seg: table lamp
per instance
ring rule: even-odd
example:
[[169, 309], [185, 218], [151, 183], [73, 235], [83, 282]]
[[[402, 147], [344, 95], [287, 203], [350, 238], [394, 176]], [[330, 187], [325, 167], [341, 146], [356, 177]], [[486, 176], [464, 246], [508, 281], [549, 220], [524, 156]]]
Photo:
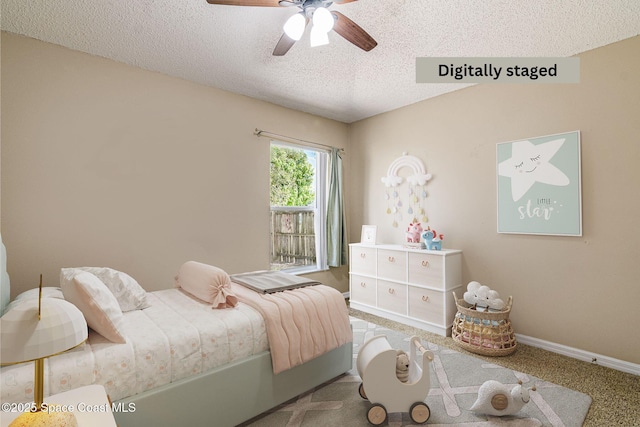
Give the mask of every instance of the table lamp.
[[[23, 413], [10, 425], [22, 425], [17, 421], [24, 417], [30, 420], [24, 425], [31, 425], [34, 416], [41, 419], [57, 416], [60, 412], [47, 413], [43, 411], [44, 385], [44, 359], [67, 351], [85, 342], [88, 336], [88, 329], [86, 321], [81, 311], [74, 305], [65, 300], [58, 298], [42, 298], [42, 274], [40, 280], [40, 291], [38, 299], [30, 299], [20, 302], [0, 318], [0, 364], [5, 365], [35, 361], [34, 398], [34, 413]], [[47, 422], [42, 425], [52, 425]]]

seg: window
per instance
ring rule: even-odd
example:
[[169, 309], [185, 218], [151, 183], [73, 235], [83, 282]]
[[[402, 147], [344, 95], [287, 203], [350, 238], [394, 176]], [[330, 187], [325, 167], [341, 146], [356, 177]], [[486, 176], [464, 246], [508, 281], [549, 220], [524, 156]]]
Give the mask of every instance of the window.
[[281, 142], [271, 141], [270, 190], [271, 217], [270, 236], [270, 270], [285, 270], [291, 273], [296, 273], [327, 269], [326, 244], [326, 216], [328, 152], [321, 150]]

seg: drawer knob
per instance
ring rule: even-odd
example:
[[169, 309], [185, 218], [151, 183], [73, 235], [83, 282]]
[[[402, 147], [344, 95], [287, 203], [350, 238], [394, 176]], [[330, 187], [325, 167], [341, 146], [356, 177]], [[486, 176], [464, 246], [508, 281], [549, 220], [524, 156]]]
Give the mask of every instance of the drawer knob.
[[364, 259], [365, 257], [366, 259], [366, 253], [362, 253], [361, 252], [360, 257]]
[[391, 288], [390, 287], [388, 291], [390, 294], [394, 294], [395, 293], [395, 289]]
[[395, 263], [395, 258], [393, 256], [389, 256], [388, 259], [388, 261], [393, 263], [394, 261]]
[[422, 297], [422, 301], [427, 302], [429, 301], [429, 297], [424, 295]]
[[360, 282], [360, 286], [364, 288], [365, 286], [366, 288], [366, 283], [364, 282]]
[[423, 260], [421, 263], [423, 267], [427, 267], [429, 266], [429, 262], [427, 260]]

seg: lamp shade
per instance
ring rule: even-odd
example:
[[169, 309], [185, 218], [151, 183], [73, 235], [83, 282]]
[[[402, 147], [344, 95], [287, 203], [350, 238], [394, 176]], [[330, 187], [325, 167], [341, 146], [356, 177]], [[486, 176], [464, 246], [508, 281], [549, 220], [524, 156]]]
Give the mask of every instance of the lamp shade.
[[306, 19], [302, 13], [297, 13], [289, 18], [284, 25], [283, 29], [287, 36], [296, 41], [300, 40], [304, 32], [306, 25]]
[[310, 35], [310, 46], [313, 47], [329, 44], [328, 33], [314, 26], [311, 30]]
[[66, 351], [84, 342], [88, 336], [88, 330], [86, 321], [81, 311], [74, 305], [64, 300], [56, 298], [42, 298], [39, 316], [39, 299], [30, 299], [18, 304], [0, 318], [0, 363], [7, 364], [25, 362], [47, 357]]
[[332, 30], [335, 22], [333, 16], [329, 11], [329, 10], [323, 7], [319, 7], [314, 11], [313, 16], [313, 27], [316, 28], [320, 31], [327, 33]]

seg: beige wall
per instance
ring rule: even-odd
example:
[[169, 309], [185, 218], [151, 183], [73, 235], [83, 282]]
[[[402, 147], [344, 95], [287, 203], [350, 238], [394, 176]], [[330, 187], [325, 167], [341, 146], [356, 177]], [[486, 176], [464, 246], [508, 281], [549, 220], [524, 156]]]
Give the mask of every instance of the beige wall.
[[[404, 227], [391, 227], [380, 181], [392, 161], [406, 151], [421, 158], [435, 178], [428, 184], [430, 225], [446, 235], [445, 246], [464, 250], [463, 281], [479, 280], [514, 298], [513, 320], [516, 332], [640, 364], [640, 350], [637, 338], [639, 287], [640, 231], [637, 225], [640, 146], [640, 58], [640, 36], [581, 55], [582, 83], [578, 85], [520, 86], [486, 85], [469, 88], [371, 118], [350, 126], [14, 35], [2, 33], [2, 235], [8, 250], [8, 268], [12, 278], [12, 296], [35, 285], [41, 272], [47, 284], [56, 284], [60, 266], [108, 265], [130, 273], [148, 290], [168, 288], [179, 265], [190, 258], [217, 265], [232, 273], [265, 268], [268, 262], [268, 143], [251, 135], [256, 127], [288, 135], [347, 147], [345, 174], [351, 241], [359, 241], [361, 224], [378, 224], [380, 242], [401, 243]], [[574, 130], [581, 130], [584, 234], [582, 238], [496, 234], [495, 143]], [[312, 275], [345, 292], [348, 288], [348, 272], [343, 268]]]
[[[495, 288], [504, 296], [513, 295], [512, 321], [518, 333], [640, 364], [640, 344], [638, 328], [640, 324], [640, 229], [638, 225], [640, 169], [640, 36], [581, 54], [581, 83], [573, 85], [484, 85], [471, 87], [355, 123], [350, 128], [351, 158], [351, 241], [358, 241], [361, 224], [377, 224], [381, 242], [402, 243], [406, 224], [392, 228], [380, 177], [385, 175], [390, 163], [405, 151], [422, 159], [434, 178], [428, 185], [427, 211], [431, 226], [445, 235], [445, 247], [463, 249], [463, 283], [476, 280]], [[583, 237], [563, 237], [497, 234], [496, 229], [496, 143], [569, 131], [581, 130], [582, 157]]]
[[[19, 36], [2, 33], [2, 235], [8, 251], [8, 270], [12, 280], [12, 296], [37, 284], [39, 274], [43, 272], [45, 284], [56, 285], [61, 266], [106, 265], [129, 273], [149, 291], [173, 287], [173, 278], [182, 262], [193, 259], [219, 266], [230, 273], [268, 268], [269, 202], [269, 140], [253, 136], [255, 127], [304, 139], [347, 146], [347, 125], [111, 61]], [[346, 267], [313, 275], [343, 291], [348, 290]]]

